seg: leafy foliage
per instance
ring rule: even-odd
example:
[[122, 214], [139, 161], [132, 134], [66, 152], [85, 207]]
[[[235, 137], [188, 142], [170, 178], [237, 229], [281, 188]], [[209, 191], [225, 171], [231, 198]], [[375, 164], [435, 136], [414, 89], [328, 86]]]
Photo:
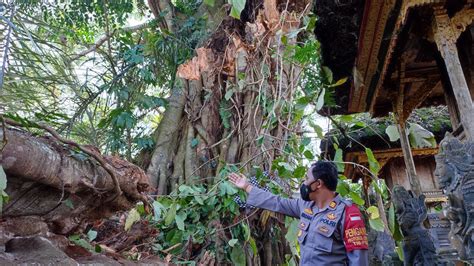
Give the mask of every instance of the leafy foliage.
[[1, 164], [0, 167], [0, 215], [2, 211], [4, 203], [7, 203], [9, 198], [5, 191], [7, 186], [7, 177], [3, 168]]
[[[420, 125], [416, 123], [408, 123], [409, 127], [407, 133], [410, 141], [410, 145], [414, 148], [436, 147], [436, 142], [435, 137], [433, 133], [427, 130]], [[386, 128], [385, 132], [389, 137], [392, 142], [399, 140], [400, 136], [398, 129], [395, 125], [391, 125]]]
[[[79, 142], [95, 145], [105, 154], [121, 155], [132, 161], [140, 151], [153, 149], [154, 144], [152, 134], [168, 105], [166, 98], [177, 85], [176, 76], [177, 67], [193, 56], [195, 49], [209, 37], [207, 16], [199, 12], [202, 4], [212, 7], [217, 3], [213, 0], [173, 0], [169, 10], [163, 10], [155, 20], [148, 19], [144, 1], [72, 1], [57, 4], [46, 1], [18, 1], [18, 11], [11, 21], [15, 31], [5, 84], [0, 99], [5, 104], [2, 111], [24, 124], [46, 122], [66, 136]], [[137, 207], [128, 212], [124, 229], [128, 230], [141, 219], [149, 220], [160, 232], [153, 245], [157, 254], [163, 255], [162, 251], [179, 245], [168, 252], [177, 256], [185, 251], [185, 244], [192, 239], [192, 243], [216, 252], [223, 249], [225, 259], [236, 265], [245, 265], [245, 254], [258, 254], [257, 235], [245, 219], [235, 220], [241, 213], [234, 199], [237, 195], [244, 199], [246, 194], [236, 189], [224, 178], [231, 172], [241, 171], [245, 164], [225, 165], [213, 182], [198, 182], [178, 185], [171, 194], [158, 196], [152, 203], [153, 213], [145, 213]], [[258, 104], [262, 111], [265, 132], [272, 132], [283, 118], [287, 120], [289, 129], [298, 128], [304, 120], [320, 139], [324, 130], [310, 119], [319, 111], [335, 106], [334, 93], [348, 78], [335, 80], [330, 69], [321, 65], [319, 53], [319, 43], [310, 35], [315, 28], [316, 16], [310, 15], [303, 18], [303, 27], [280, 36], [285, 49], [281, 62], [294, 63], [303, 69], [302, 77], [290, 101], [276, 101], [263, 91], [258, 94]], [[295, 129], [289, 131], [284, 137], [285, 144], [269, 169], [280, 177], [289, 189], [285, 189], [278, 183], [265, 177], [259, 165], [252, 165], [259, 183], [268, 185], [272, 192], [287, 197], [305, 178], [308, 162], [319, 158], [314, 148], [314, 140]], [[352, 182], [342, 175], [346, 169], [342, 150], [336, 145], [335, 161], [341, 174], [337, 191], [363, 208], [371, 204], [364, 199], [362, 184]], [[245, 72], [231, 89], [227, 90], [217, 110], [224, 129], [230, 129], [232, 125], [232, 100], [245, 84]], [[288, 265], [296, 263], [299, 247], [296, 239], [297, 221], [288, 217], [284, 222], [288, 230], [284, 236], [293, 254], [285, 254]], [[387, 198], [387, 190], [377, 178], [380, 167], [371, 150], [366, 148], [370, 174], [374, 179], [370, 187]], [[89, 250], [99, 252], [101, 247], [91, 244], [97, 236], [97, 231], [89, 230], [87, 235], [73, 235], [68, 239]], [[378, 209], [371, 205], [366, 211], [371, 227], [377, 230], [384, 229]], [[260, 224], [271, 226], [271, 232], [275, 238], [282, 235], [281, 226], [270, 223], [275, 217], [268, 211], [261, 214]], [[239, 19], [247, 0], [227, 0], [231, 7], [230, 15]], [[366, 123], [357, 116], [340, 117], [355, 130], [367, 127]], [[0, 210], [7, 197], [5, 193], [6, 177], [0, 167]], [[263, 150], [267, 143], [277, 141], [269, 134], [263, 134], [255, 140]], [[269, 71], [270, 66], [263, 65], [261, 72], [265, 80], [283, 78]], [[163, 26], [163, 21], [169, 12], [181, 14], [173, 19], [173, 25]], [[136, 16], [145, 23], [131, 31], [127, 25]], [[417, 129], [415, 142], [425, 144], [428, 136]], [[392, 234], [398, 233], [394, 213], [389, 220]], [[191, 147], [196, 150], [201, 144], [197, 137], [191, 140]], [[214, 241], [218, 237], [226, 237], [223, 248]], [[301, 36], [296, 44], [289, 44], [288, 39]], [[69, 208], [74, 209], [70, 201]], [[82, 154], [71, 154], [78, 157]]]

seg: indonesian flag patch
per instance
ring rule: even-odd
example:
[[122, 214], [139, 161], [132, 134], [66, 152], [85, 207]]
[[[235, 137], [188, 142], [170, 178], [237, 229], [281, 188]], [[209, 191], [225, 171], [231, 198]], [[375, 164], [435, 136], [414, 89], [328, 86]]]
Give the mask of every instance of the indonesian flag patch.
[[362, 219], [360, 215], [356, 214], [350, 214], [350, 221], [361, 221]]

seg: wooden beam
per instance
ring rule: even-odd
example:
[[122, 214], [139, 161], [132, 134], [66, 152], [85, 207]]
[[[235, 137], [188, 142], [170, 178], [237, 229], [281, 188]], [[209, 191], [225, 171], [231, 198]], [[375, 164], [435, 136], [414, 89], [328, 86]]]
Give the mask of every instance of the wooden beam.
[[[395, 158], [403, 157], [403, 152], [401, 148], [394, 148], [390, 149], [382, 150], [377, 150], [373, 151], [374, 156], [377, 160], [381, 161], [390, 159]], [[412, 154], [413, 156], [436, 155], [438, 152], [438, 148], [418, 148], [416, 149], [412, 149]], [[351, 152], [346, 155], [352, 158], [357, 158], [358, 163], [367, 163], [368, 161], [367, 157], [365, 153], [361, 151], [359, 152]]]
[[424, 102], [429, 95], [434, 91], [442, 86], [441, 81], [431, 80], [427, 80], [416, 92], [407, 99], [405, 99], [405, 101], [403, 111], [403, 121], [405, 121], [409, 116], [411, 112]]
[[453, 92], [455, 97], [460, 115], [461, 122], [464, 129], [467, 140], [472, 140], [474, 133], [474, 126], [473, 103], [470, 93], [459, 58], [456, 42], [463, 29], [467, 26], [463, 25], [471, 22], [474, 17], [474, 12], [463, 13], [456, 16], [454, 22], [449, 17], [445, 9], [436, 7], [435, 12], [433, 27], [435, 41], [444, 60]]

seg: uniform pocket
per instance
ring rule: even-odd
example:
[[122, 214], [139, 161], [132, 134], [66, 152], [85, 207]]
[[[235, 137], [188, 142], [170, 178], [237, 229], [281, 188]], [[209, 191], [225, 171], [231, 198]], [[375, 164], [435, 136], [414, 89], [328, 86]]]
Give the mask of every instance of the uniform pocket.
[[313, 247], [319, 250], [327, 252], [332, 252], [333, 242], [333, 241], [332, 237], [326, 237], [320, 234], [317, 234], [317, 241], [316, 239]]
[[298, 227], [298, 233], [297, 238], [298, 236], [298, 242], [301, 244], [303, 244], [308, 233], [308, 230], [310, 223], [309, 221], [301, 220], [300, 221]]
[[334, 229], [323, 225], [320, 225], [315, 228], [316, 231], [313, 238], [311, 242], [311, 246], [316, 249], [326, 252], [332, 252], [333, 245], [333, 241], [334, 241], [332, 236], [334, 232]]

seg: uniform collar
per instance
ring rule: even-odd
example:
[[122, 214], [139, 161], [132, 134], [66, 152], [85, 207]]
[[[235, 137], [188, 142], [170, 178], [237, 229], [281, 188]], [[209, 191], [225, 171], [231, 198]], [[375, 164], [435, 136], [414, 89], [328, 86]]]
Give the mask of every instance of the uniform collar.
[[335, 210], [339, 204], [342, 200], [342, 198], [337, 192], [336, 195], [330, 203], [325, 208], [321, 209], [319, 209], [315, 206], [315, 202], [312, 202], [311, 204], [311, 208], [315, 208], [318, 209], [318, 213], [324, 211], [328, 209], [333, 210]]

